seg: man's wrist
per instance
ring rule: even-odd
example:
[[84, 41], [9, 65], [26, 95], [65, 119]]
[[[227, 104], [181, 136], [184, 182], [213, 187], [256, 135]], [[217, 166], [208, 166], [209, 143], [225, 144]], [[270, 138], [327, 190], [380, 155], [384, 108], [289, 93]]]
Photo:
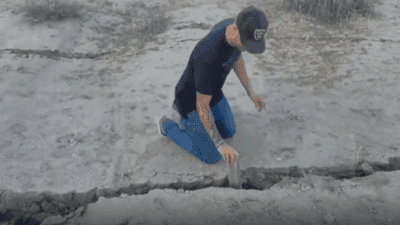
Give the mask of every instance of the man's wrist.
[[218, 145], [217, 143], [216, 148], [218, 148], [226, 144], [225, 143], [222, 139], [219, 143], [218, 141]]
[[220, 147], [220, 145], [222, 145], [224, 143], [222, 138], [219, 136], [218, 132], [214, 132], [212, 129], [208, 131], [209, 136], [216, 148]]
[[253, 101], [253, 99], [256, 95], [256, 94], [253, 89], [251, 84], [249, 80], [246, 87], [247, 96], [248, 95]]

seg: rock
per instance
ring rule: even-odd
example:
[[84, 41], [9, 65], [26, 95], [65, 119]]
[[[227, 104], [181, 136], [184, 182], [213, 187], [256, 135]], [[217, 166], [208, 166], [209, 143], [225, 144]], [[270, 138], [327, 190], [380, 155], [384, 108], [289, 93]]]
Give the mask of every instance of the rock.
[[71, 213], [67, 215], [66, 214], [65, 218], [69, 218], [67, 219], [74, 217], [76, 215], [73, 213]]
[[369, 211], [374, 214], [378, 214], [378, 211], [373, 207], [369, 207]]
[[333, 224], [335, 221], [336, 220], [335, 217], [334, 217], [328, 212], [325, 216], [324, 214], [325, 219], [326, 219], [328, 224]]
[[101, 197], [105, 195], [105, 191], [104, 188], [97, 188], [95, 191], [95, 195], [99, 197]]
[[46, 218], [41, 224], [42, 225], [51, 225], [60, 224], [66, 221], [66, 218], [61, 217], [63, 216], [57, 215], [59, 216], [51, 216]]
[[355, 182], [348, 180], [343, 180], [345, 181], [341, 182], [340, 187], [348, 187], [352, 188], [356, 187], [357, 184]]
[[74, 52], [73, 57], [79, 59], [83, 57], [82, 53], [75, 53]]
[[211, 185], [213, 181], [210, 177], [206, 177], [208, 178], [206, 178], [201, 182], [205, 185]]
[[40, 211], [40, 207], [36, 204], [31, 204], [29, 208], [29, 212], [32, 213], [36, 213]]
[[92, 203], [98, 200], [98, 196], [96, 194], [96, 189], [93, 189], [83, 194], [83, 201], [81, 201], [81, 203], [86, 205], [87, 204]]
[[83, 215], [85, 208], [86, 207], [80, 207], [75, 211], [75, 215], [78, 216], [83, 216]]
[[44, 212], [53, 213], [55, 210], [54, 206], [48, 202], [47, 201], [43, 201], [41, 204], [42, 209], [43, 207]]
[[1, 197], [2, 198], [0, 202], [2, 202], [3, 206], [4, 207], [10, 209], [21, 209], [21, 206], [23, 210], [33, 210], [34, 214], [36, 209], [35, 207], [31, 208], [32, 205], [41, 201], [43, 198], [41, 195], [36, 192], [20, 193], [13, 192], [8, 190], [4, 191]]
[[44, 221], [46, 218], [51, 216], [51, 214], [50, 213], [40, 212], [42, 213], [37, 213], [33, 215], [32, 214], [32, 219], [34, 219], [38, 221]]
[[92, 53], [88, 53], [87, 52], [86, 57], [92, 59], [97, 57], [99, 55]]
[[368, 175], [373, 173], [374, 172], [373, 168], [367, 163], [365, 162], [361, 165], [361, 169], [367, 174], [368, 174]]
[[64, 213], [64, 212], [66, 205], [63, 203], [55, 201], [51, 201], [53, 202], [51, 203], [53, 206], [54, 207], [54, 211], [61, 214]]
[[149, 48], [149, 50], [155, 51], [159, 51], [161, 49], [159, 47], [155, 47], [153, 48]]
[[84, 220], [80, 217], [76, 218], [77, 217], [73, 217], [71, 218], [65, 223], [63, 224], [66, 225], [74, 225], [83, 224], [85, 223], [81, 220]]
[[124, 193], [119, 196], [122, 198], [126, 198], [128, 195]]

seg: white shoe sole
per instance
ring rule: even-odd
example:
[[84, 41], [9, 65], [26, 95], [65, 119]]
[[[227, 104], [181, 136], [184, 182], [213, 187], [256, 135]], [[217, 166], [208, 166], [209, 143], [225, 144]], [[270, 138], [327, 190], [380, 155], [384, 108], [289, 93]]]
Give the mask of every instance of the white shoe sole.
[[165, 137], [166, 137], [165, 135], [161, 133], [161, 128], [160, 121], [163, 116], [156, 116], [154, 121], [157, 126], [158, 129], [157, 129], [160, 136]]

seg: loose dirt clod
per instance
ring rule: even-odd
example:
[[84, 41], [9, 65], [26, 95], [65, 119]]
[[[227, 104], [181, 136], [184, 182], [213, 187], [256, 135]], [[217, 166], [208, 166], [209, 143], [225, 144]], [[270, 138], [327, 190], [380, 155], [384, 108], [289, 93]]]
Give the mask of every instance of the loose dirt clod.
[[374, 171], [374, 170], [368, 163], [364, 162], [361, 166], [361, 170], [362, 168], [367, 175], [368, 173], [368, 175], [373, 173]]
[[329, 212], [325, 215], [324, 216], [328, 224], [333, 224], [335, 221], [336, 220], [335, 217], [333, 217]]

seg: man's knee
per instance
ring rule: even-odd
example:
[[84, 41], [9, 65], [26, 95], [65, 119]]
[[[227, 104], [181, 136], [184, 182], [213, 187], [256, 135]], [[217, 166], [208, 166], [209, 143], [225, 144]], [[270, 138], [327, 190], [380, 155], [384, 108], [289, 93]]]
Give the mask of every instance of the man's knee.
[[220, 160], [214, 161], [207, 161], [209, 160], [205, 161], [204, 162], [210, 165], [214, 164], [218, 164], [216, 163], [220, 162]]
[[233, 137], [236, 133], [236, 126], [234, 123], [231, 127], [227, 128], [227, 132], [224, 133], [221, 137], [225, 139], [229, 139]]
[[208, 164], [215, 164], [219, 162], [221, 162], [219, 161], [223, 158], [222, 157], [219, 153], [215, 154], [210, 154], [206, 159], [202, 160], [204, 162]]
[[232, 130], [226, 137], [225, 139], [229, 139], [233, 137], [236, 133], [236, 130]]

